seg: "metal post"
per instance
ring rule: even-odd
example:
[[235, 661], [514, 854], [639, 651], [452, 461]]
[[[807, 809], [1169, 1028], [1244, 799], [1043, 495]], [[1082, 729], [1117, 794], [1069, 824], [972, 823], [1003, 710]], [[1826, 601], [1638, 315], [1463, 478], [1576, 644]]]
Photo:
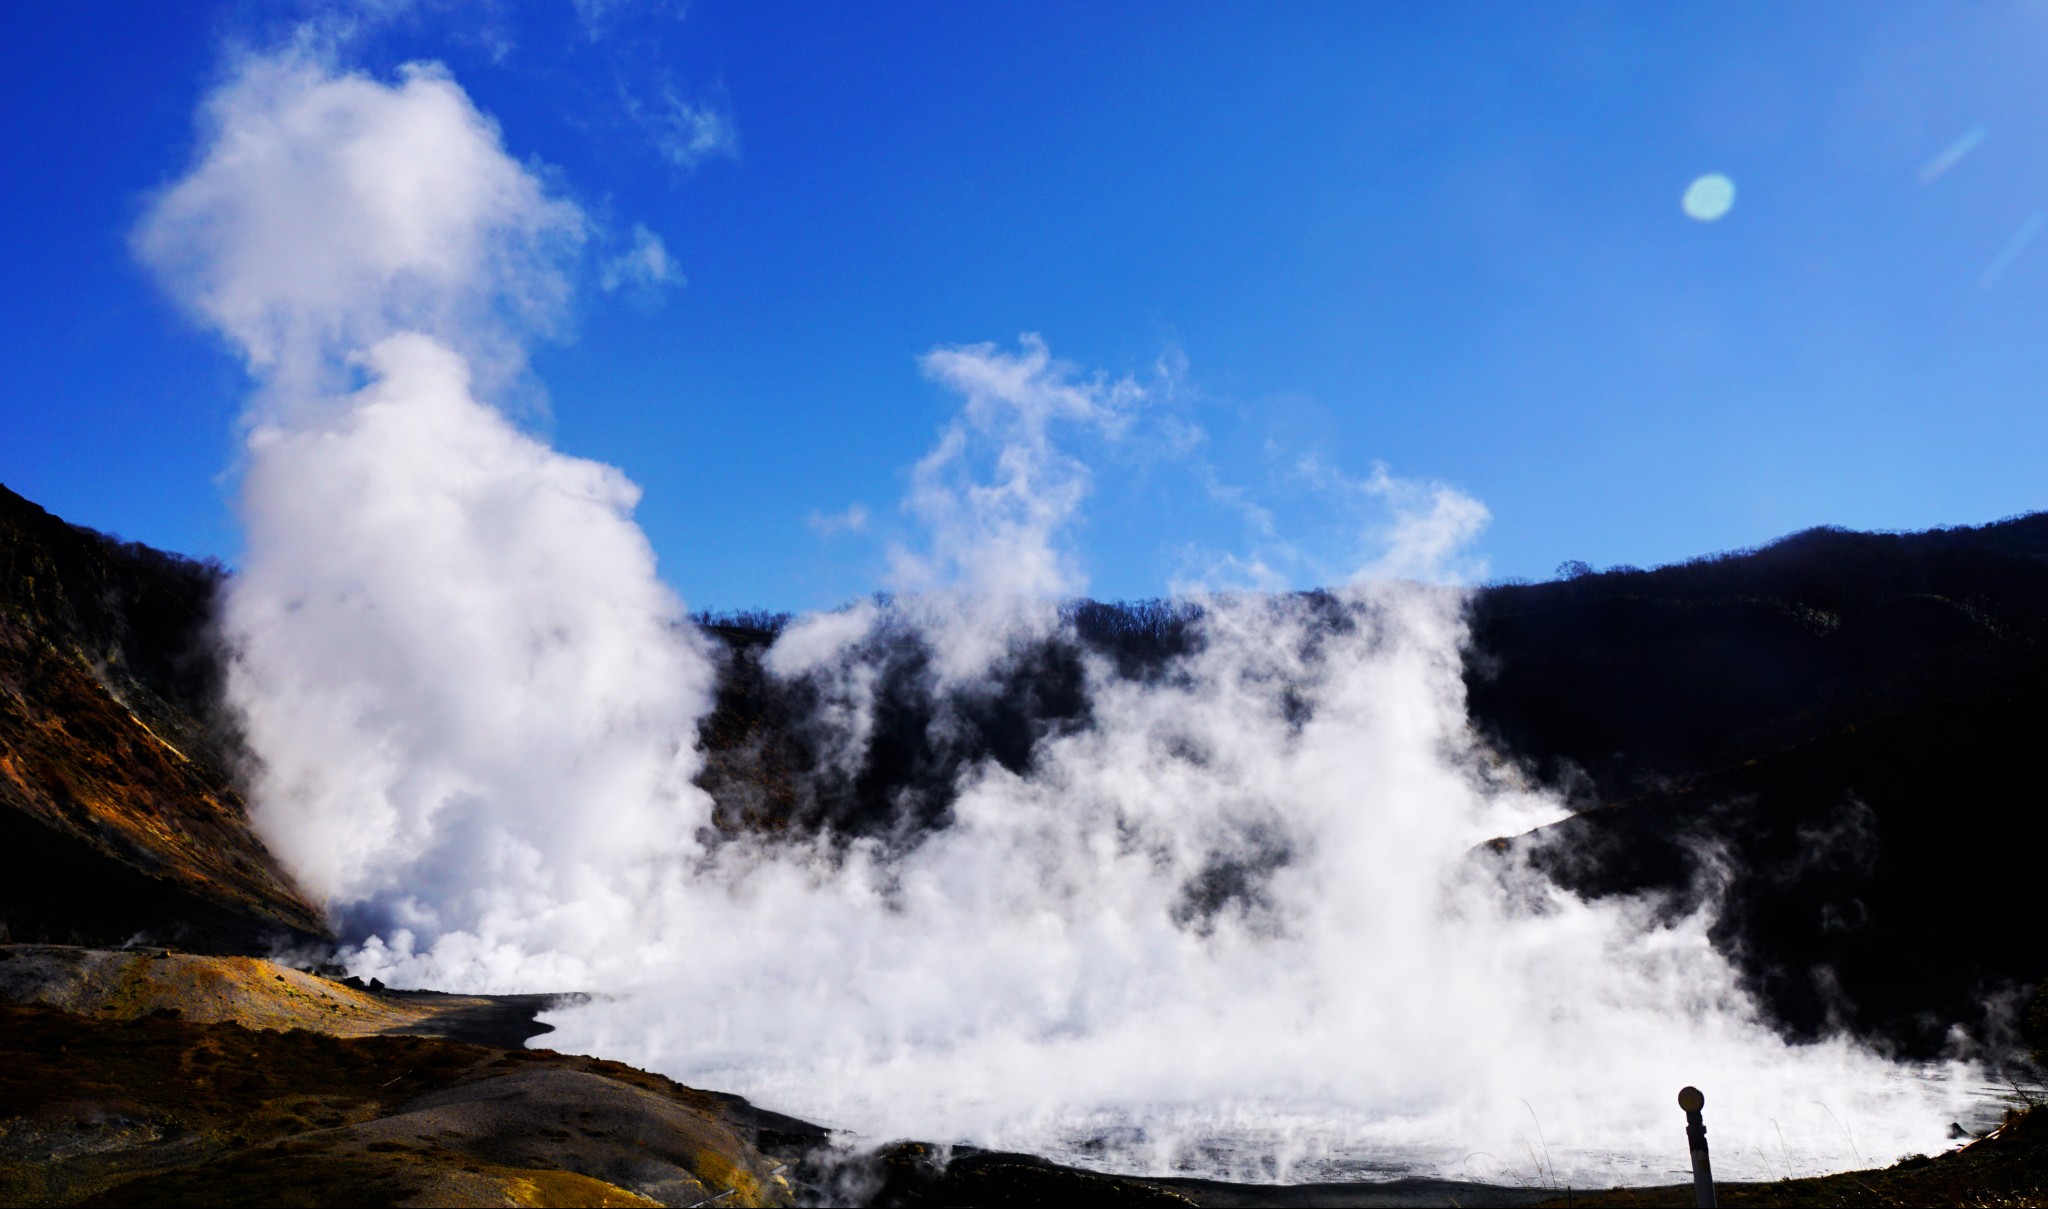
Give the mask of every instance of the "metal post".
[[1687, 1115], [1687, 1134], [1693, 1172], [1696, 1204], [1704, 1209], [1714, 1209], [1717, 1203], [1711, 1170], [1705, 1126], [1702, 1115], [1705, 1100], [1703, 1093], [1694, 1087], [1687, 1086], [1678, 1093], [1678, 1103]]

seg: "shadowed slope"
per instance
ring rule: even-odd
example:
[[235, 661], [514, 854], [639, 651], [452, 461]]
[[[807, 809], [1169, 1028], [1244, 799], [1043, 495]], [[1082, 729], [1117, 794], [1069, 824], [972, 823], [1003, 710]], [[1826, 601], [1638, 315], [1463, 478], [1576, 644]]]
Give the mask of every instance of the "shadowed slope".
[[1793, 1035], [1811, 1037], [1842, 1027], [1925, 1056], [1942, 1052], [1956, 1023], [1997, 1043], [1999, 1001], [2048, 973], [2048, 943], [2037, 926], [2039, 854], [2048, 843], [2048, 782], [2039, 765], [2040, 736], [2048, 733], [2048, 513], [1988, 525], [1903, 535], [1811, 530], [1759, 550], [1646, 571], [1624, 569], [1548, 583], [1490, 588], [1476, 599], [1467, 676], [1474, 722], [1502, 748], [1572, 795], [1581, 813], [1528, 841], [1556, 880], [1586, 896], [1662, 893], [1679, 909], [1710, 903], [1718, 914], [1713, 938], [1774, 1018]]
[[70, 526], [0, 487], [0, 923], [14, 938], [117, 944], [136, 937], [215, 951], [260, 951], [271, 944], [321, 941], [326, 925], [249, 828], [246, 806], [229, 772], [232, 736], [214, 711], [221, 666], [206, 637], [220, 570]]
[[1589, 778], [1603, 801], [1774, 754], [1846, 727], [1948, 702], [1994, 701], [2043, 683], [2048, 674], [2048, 512], [1981, 526], [1912, 533], [1862, 533], [1822, 528], [1796, 534], [1756, 550], [1713, 556], [1650, 570], [1617, 568], [1541, 584], [1507, 584], [1484, 589], [1474, 599], [1466, 680], [1474, 722], [1506, 750], [1536, 765], [1554, 782]]

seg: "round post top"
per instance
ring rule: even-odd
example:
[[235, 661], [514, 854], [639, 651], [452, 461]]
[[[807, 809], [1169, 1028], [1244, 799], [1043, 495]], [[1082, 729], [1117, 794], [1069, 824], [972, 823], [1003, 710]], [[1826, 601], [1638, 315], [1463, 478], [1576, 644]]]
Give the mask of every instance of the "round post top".
[[1677, 1098], [1680, 1107], [1689, 1114], [1700, 1112], [1704, 1108], [1705, 1098], [1702, 1092], [1695, 1087], [1687, 1086], [1680, 1090]]

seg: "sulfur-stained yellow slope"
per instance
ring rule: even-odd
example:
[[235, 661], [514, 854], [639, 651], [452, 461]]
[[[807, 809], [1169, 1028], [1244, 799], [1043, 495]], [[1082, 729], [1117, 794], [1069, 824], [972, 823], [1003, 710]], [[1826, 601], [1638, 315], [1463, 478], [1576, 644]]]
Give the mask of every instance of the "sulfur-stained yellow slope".
[[110, 950], [37, 945], [0, 946], [0, 1000], [55, 1007], [84, 1015], [127, 1020], [170, 1009], [197, 1023], [235, 1023], [251, 1029], [307, 1029], [339, 1036], [361, 1036], [400, 1031], [433, 1015], [432, 1009], [386, 1000], [336, 981], [257, 958], [204, 956], [156, 949]]

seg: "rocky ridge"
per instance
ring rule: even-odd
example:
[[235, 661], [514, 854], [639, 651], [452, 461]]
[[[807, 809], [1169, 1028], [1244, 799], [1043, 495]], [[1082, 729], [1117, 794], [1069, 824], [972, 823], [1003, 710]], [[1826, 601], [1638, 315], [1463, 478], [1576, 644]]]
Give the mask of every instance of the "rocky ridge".
[[67, 524], [0, 486], [0, 938], [94, 944], [152, 941], [213, 952], [266, 952], [284, 945], [316, 946], [327, 941], [327, 925], [256, 835], [234, 775], [234, 735], [218, 705], [223, 663], [210, 641], [210, 619], [223, 571]]

